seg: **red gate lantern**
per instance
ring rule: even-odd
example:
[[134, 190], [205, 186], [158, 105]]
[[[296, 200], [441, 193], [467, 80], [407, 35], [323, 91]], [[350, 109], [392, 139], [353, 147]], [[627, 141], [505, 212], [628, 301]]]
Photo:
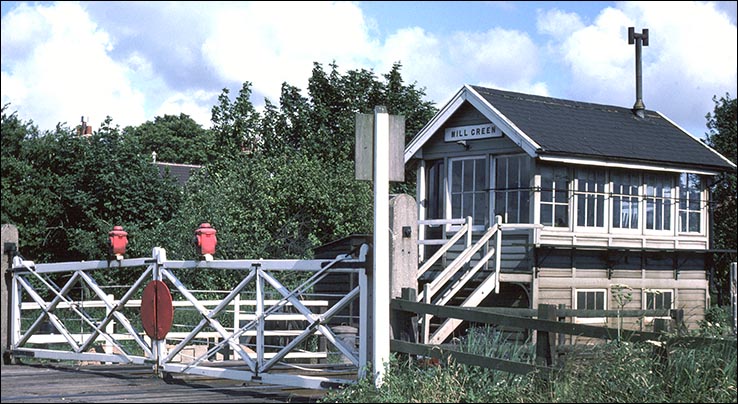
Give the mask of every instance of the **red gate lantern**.
[[195, 242], [199, 253], [208, 259], [212, 259], [212, 257], [215, 253], [215, 248], [217, 243], [216, 234], [216, 230], [208, 223], [202, 223], [199, 228], [195, 232]]
[[109, 232], [109, 238], [108, 242], [110, 250], [110, 252], [116, 256], [116, 259], [121, 260], [126, 251], [126, 247], [128, 243], [127, 236], [127, 232], [123, 230], [122, 226], [114, 226], [113, 230]]

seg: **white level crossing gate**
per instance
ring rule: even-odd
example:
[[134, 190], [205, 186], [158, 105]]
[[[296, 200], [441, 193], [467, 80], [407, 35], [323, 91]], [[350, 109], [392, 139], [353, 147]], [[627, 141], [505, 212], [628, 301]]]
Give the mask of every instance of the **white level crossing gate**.
[[[10, 350], [13, 356], [110, 363], [151, 364], [153, 370], [161, 375], [182, 373], [316, 389], [356, 381], [367, 365], [367, 260], [368, 246], [364, 245], [356, 255], [342, 255], [332, 260], [232, 260], [184, 261], [168, 260], [164, 249], [154, 248], [151, 258], [40, 264], [14, 257], [12, 270]], [[192, 279], [192, 270], [203, 276], [227, 272], [236, 287], [220, 292], [225, 297], [212, 299], [212, 291], [194, 290], [181, 279]], [[332, 273], [356, 274], [358, 286], [343, 296], [320, 296], [313, 293], [316, 285], [327, 280]], [[133, 284], [121, 289], [117, 299], [105, 281], [107, 271], [127, 271]], [[171, 291], [171, 303], [166, 299], [150, 302], [141, 300], [144, 289], [153, 282], [165, 283]], [[341, 321], [351, 302], [360, 308], [359, 323], [348, 327]], [[356, 329], [356, 344], [347, 343], [347, 335], [337, 335], [335, 330]], [[160, 335], [146, 333], [142, 322], [152, 321], [151, 327], [166, 330]], [[157, 313], [165, 313], [172, 310], [172, 319]], [[147, 310], [155, 315], [140, 315]]]

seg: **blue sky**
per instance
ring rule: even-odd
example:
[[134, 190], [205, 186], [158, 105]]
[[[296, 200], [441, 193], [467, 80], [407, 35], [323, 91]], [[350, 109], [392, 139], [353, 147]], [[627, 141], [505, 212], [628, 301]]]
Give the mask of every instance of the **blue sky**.
[[713, 96], [727, 93], [736, 98], [737, 55], [736, 2], [401, 2], [102, 2], [2, 2], [1, 102], [24, 119], [32, 119], [42, 129], [51, 129], [59, 122], [74, 126], [84, 115], [95, 128], [109, 115], [119, 126], [138, 125], [159, 115], [186, 113], [205, 127], [210, 127], [210, 110], [224, 87], [236, 94], [245, 80], [253, 83], [253, 104], [263, 106], [265, 98], [277, 103], [282, 82], [305, 89], [314, 61], [325, 67], [335, 60], [340, 70], [367, 68], [381, 77], [396, 62], [401, 62], [403, 79], [425, 89], [428, 99], [440, 107], [465, 83], [573, 100], [629, 107], [635, 102], [634, 46], [627, 44], [627, 27], [650, 30], [650, 45], [643, 48], [643, 90], [646, 109], [658, 110], [698, 138], [706, 133], [705, 114], [714, 110]]

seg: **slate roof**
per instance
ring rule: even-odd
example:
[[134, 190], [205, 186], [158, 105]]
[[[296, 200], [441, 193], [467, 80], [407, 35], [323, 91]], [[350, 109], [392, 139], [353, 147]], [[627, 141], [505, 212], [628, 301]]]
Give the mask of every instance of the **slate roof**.
[[538, 155], [544, 155], [625, 161], [635, 163], [657, 163], [674, 164], [722, 170], [735, 170], [734, 166], [694, 137], [684, 131], [656, 111], [645, 110], [645, 118], [637, 117], [630, 108], [596, 104], [518, 93], [475, 86], [469, 86], [540, 146]]
[[161, 176], [165, 176], [168, 170], [170, 176], [176, 179], [178, 185], [183, 186], [186, 184], [190, 176], [199, 170], [202, 166], [196, 165], [181, 164], [160, 162], [155, 162]]

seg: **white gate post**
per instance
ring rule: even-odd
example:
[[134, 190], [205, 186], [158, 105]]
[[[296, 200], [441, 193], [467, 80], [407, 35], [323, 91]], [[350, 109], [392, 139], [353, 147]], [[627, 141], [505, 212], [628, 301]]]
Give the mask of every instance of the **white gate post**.
[[[161, 338], [163, 339], [151, 339], [151, 344], [152, 352], [154, 355], [154, 359], [157, 365], [155, 371], [160, 374], [164, 367], [167, 356], [166, 337]], [[158, 281], [163, 281], [163, 277], [160, 268], [165, 265], [167, 258], [165, 249], [160, 247], [154, 247], [152, 251], [152, 255], [155, 262], [152, 267], [152, 279]]]
[[373, 316], [372, 333], [373, 337], [372, 364], [375, 377], [375, 386], [382, 386], [385, 370], [384, 365], [389, 362], [390, 352], [389, 346], [390, 338], [390, 302], [389, 233], [390, 229], [389, 224], [389, 116], [385, 107], [379, 105], [375, 108], [374, 125], [374, 199], [373, 262], [374, 266], [372, 275], [373, 285]]

